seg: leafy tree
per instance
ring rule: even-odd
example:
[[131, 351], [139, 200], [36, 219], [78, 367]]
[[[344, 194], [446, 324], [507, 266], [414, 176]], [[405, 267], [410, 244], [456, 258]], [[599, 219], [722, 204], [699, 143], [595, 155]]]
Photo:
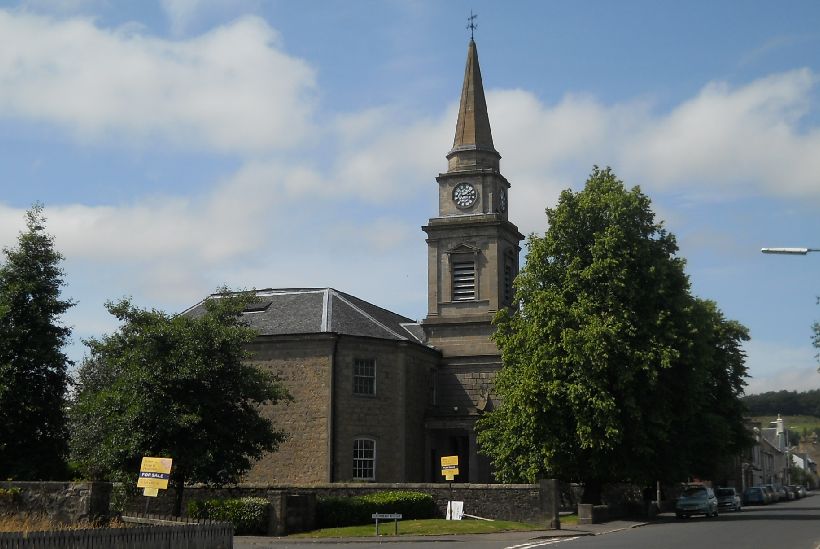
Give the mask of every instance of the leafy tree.
[[5, 262], [0, 268], [0, 419], [0, 478], [25, 479], [55, 479], [64, 477], [68, 434], [65, 413], [65, 398], [68, 382], [67, 368], [71, 363], [61, 350], [70, 337], [71, 329], [59, 324], [59, 317], [73, 305], [72, 301], [60, 299], [60, 291], [64, 283], [60, 264], [63, 258], [55, 249], [53, 237], [45, 233], [45, 221], [42, 204], [35, 204], [26, 214], [26, 230], [20, 233], [16, 247], [4, 249]]
[[[678, 470], [669, 468], [659, 474], [666, 480], [676, 480], [692, 475], [702, 478], [716, 478], [723, 462], [727, 461], [753, 442], [743, 420], [747, 411], [741, 399], [746, 382], [747, 372], [742, 342], [750, 339], [747, 328], [738, 322], [726, 319], [713, 301], [694, 299], [686, 318], [689, 329], [688, 338], [684, 338], [680, 363], [665, 374], [687, 380], [676, 394], [666, 394], [667, 404], [673, 406], [669, 432], [672, 443], [664, 449], [666, 454], [663, 462], [679, 466]], [[681, 409], [688, 410], [686, 414], [674, 413]]]
[[245, 347], [257, 334], [242, 322], [241, 313], [253, 296], [249, 293], [230, 294], [224, 288], [219, 295], [206, 301], [202, 315], [170, 316], [160, 311], [139, 309], [126, 300], [105, 305], [123, 323], [115, 334], [85, 341], [91, 352], [80, 368], [76, 394], [71, 409], [73, 456], [84, 473], [93, 479], [115, 479], [134, 483], [143, 456], [171, 457], [174, 461], [170, 481], [175, 491], [175, 513], [180, 513], [184, 484], [194, 482], [220, 484], [237, 481], [263, 453], [275, 450], [286, 437], [286, 433], [274, 429], [270, 420], [260, 415], [260, 406], [289, 400], [290, 396], [275, 375], [248, 364]]
[[743, 401], [752, 416], [775, 415], [779, 414], [788, 415], [807, 415], [820, 417], [820, 388], [801, 392], [782, 390], [777, 392], [772, 391], [754, 395], [744, 396]]
[[[739, 342], [747, 336], [742, 325], [725, 321], [714, 304], [692, 298], [674, 237], [656, 220], [648, 199], [637, 187], [627, 191], [610, 170], [595, 168], [582, 192], [563, 191], [556, 208], [547, 210], [549, 228], [543, 237], [529, 236], [527, 262], [514, 282], [519, 309], [497, 313], [495, 338], [504, 362], [495, 382], [502, 403], [478, 421], [478, 440], [484, 453], [490, 456], [502, 481], [529, 481], [548, 476], [585, 482], [584, 502], [599, 502], [602, 483], [614, 480], [648, 481], [685, 478], [698, 450], [685, 451], [690, 439], [738, 432], [743, 428], [736, 396], [742, 391], [745, 368]], [[727, 418], [718, 411], [702, 425], [692, 425], [712, 409], [707, 406], [724, 398], [734, 399]], [[744, 442], [730, 436], [731, 444]]]

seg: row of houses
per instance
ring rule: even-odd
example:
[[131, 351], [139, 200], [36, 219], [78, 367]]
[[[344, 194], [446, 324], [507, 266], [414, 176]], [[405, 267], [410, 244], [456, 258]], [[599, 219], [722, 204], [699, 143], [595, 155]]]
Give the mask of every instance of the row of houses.
[[764, 426], [760, 421], [747, 420], [747, 427], [755, 443], [743, 453], [733, 464], [734, 478], [727, 479], [727, 484], [743, 490], [747, 487], [766, 484], [781, 485], [795, 484], [797, 480], [792, 477], [790, 468], [797, 468], [812, 476], [817, 477], [817, 463], [809, 454], [789, 445], [787, 426], [779, 414], [777, 419], [770, 422], [769, 426]]

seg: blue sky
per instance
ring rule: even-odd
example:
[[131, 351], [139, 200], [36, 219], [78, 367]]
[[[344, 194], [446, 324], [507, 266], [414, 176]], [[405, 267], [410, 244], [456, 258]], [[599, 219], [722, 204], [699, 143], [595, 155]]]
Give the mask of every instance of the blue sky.
[[566, 187], [580, 190], [593, 165], [610, 166], [629, 186], [640, 185], [678, 240], [696, 295], [716, 301], [727, 316], [749, 326], [750, 391], [820, 388], [810, 326], [820, 315], [820, 253], [799, 257], [762, 255], [761, 246], [820, 246], [820, 4], [813, 2], [534, 1], [530, 2], [171, 0], [132, 2], [112, 0], [32, 0], [0, 3], [0, 245], [12, 245], [23, 223], [23, 213], [35, 200], [45, 202], [49, 228], [66, 259], [66, 295], [79, 302], [64, 318], [75, 330], [69, 355], [78, 362], [85, 352], [81, 340], [116, 328], [103, 303], [130, 295], [138, 305], [179, 312], [222, 284], [237, 288], [333, 286], [418, 320], [426, 315], [426, 246], [420, 226], [436, 213], [436, 175], [446, 169], [469, 34], [464, 25], [471, 9], [478, 14], [476, 36], [496, 147], [502, 155], [502, 171], [511, 182], [510, 217], [525, 234], [546, 230], [544, 211]]

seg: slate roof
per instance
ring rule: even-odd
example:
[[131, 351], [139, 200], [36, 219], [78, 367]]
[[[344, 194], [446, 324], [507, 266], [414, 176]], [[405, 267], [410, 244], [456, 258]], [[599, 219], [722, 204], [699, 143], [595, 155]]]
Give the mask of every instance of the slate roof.
[[[264, 336], [321, 333], [332, 333], [395, 340], [402, 340], [423, 343], [423, 333], [419, 325], [413, 320], [375, 305], [352, 295], [330, 288], [257, 289], [258, 301], [247, 307], [243, 315], [251, 326]], [[204, 311], [204, 300], [182, 313], [196, 316]], [[216, 293], [208, 298], [215, 298]]]

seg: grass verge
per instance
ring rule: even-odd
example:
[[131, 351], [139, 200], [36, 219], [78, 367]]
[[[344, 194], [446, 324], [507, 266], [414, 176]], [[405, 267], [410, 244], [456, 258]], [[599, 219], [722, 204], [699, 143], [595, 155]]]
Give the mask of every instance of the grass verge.
[[21, 518], [14, 516], [0, 516], [0, 532], [25, 532], [48, 531], [73, 530], [97, 528], [112, 528], [125, 527], [124, 524], [118, 521], [111, 521], [104, 524], [99, 524], [86, 521], [73, 524], [67, 524], [56, 522], [48, 518], [39, 516]]
[[[495, 521], [473, 520], [450, 521], [442, 519], [428, 519], [426, 520], [400, 520], [398, 526], [399, 536], [406, 535], [440, 535], [463, 534], [477, 534], [510, 531], [527, 531], [548, 529], [545, 525], [508, 521]], [[375, 533], [375, 524], [359, 526], [354, 526], [339, 528], [327, 528], [293, 535], [288, 537], [304, 538], [351, 537], [372, 537]], [[393, 521], [380, 522], [380, 534], [392, 536], [394, 531]], [[570, 524], [577, 523], [577, 516], [573, 515], [561, 516], [561, 524]]]

